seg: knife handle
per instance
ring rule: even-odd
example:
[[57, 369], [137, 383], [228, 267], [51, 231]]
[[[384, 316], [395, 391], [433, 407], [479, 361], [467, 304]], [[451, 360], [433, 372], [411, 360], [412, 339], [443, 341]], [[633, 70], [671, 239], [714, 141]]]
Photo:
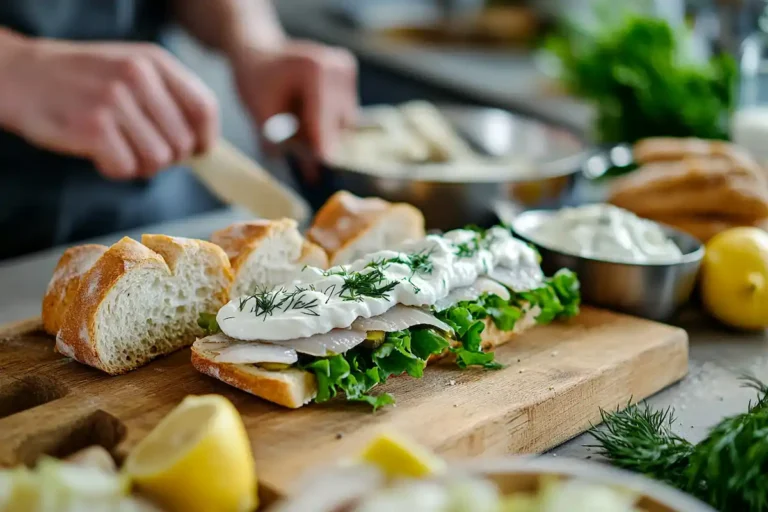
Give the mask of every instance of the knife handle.
[[291, 218], [301, 223], [308, 219], [310, 214], [310, 207], [298, 194], [275, 179], [264, 169], [230, 143], [223, 139], [219, 139], [212, 149], [205, 154], [191, 158], [185, 163], [213, 194], [225, 203], [243, 207], [259, 217], [268, 219]]

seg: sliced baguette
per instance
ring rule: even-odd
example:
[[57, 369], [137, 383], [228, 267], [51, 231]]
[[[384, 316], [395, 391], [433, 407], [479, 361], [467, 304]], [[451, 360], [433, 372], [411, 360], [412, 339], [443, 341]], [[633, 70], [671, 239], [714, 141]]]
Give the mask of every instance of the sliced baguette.
[[95, 244], [85, 244], [67, 249], [62, 255], [57, 264], [44, 296], [42, 307], [42, 318], [44, 329], [47, 333], [54, 336], [58, 333], [69, 306], [73, 301], [79, 288], [80, 282], [83, 276], [108, 249], [107, 246]]
[[228, 291], [232, 278], [231, 268], [225, 252], [216, 245], [205, 241], [170, 237], [163, 235], [144, 235], [141, 243], [126, 237], [105, 251], [82, 277], [57, 334], [56, 348], [60, 353], [113, 375], [125, 373], [138, 367], [161, 355], [167, 354], [192, 343], [202, 332], [196, 323], [200, 312], [215, 311], [228, 300]]
[[[192, 364], [200, 372], [248, 393], [289, 408], [299, 408], [308, 403], [315, 397], [317, 390], [315, 376], [308, 372], [294, 368], [283, 370], [271, 371], [249, 364], [237, 364], [214, 362], [215, 354], [202, 348], [200, 343], [207, 340], [203, 338], [192, 345]], [[488, 320], [482, 335], [483, 341], [483, 350], [490, 351], [510, 341], [517, 335], [534, 326], [536, 322], [535, 319], [539, 312], [538, 307], [528, 310], [518, 322], [513, 331], [502, 331], [496, 328], [492, 321]], [[439, 359], [447, 353], [439, 357], [430, 358], [429, 363]]]
[[298, 230], [296, 221], [288, 218], [274, 221], [258, 220], [236, 223], [214, 233], [210, 239], [225, 251], [231, 263], [234, 275], [234, 280], [229, 294], [234, 297], [253, 292], [261, 287], [271, 287], [285, 282], [294, 273], [306, 264], [321, 268], [328, 268], [328, 258], [322, 248], [305, 240]]
[[364, 255], [389, 247], [395, 247], [407, 240], [425, 237], [425, 221], [422, 213], [413, 206], [403, 203], [391, 203], [379, 198], [360, 198], [346, 191], [340, 191], [331, 196], [317, 213], [311, 226], [307, 233], [307, 238], [327, 251], [331, 266], [348, 263]]

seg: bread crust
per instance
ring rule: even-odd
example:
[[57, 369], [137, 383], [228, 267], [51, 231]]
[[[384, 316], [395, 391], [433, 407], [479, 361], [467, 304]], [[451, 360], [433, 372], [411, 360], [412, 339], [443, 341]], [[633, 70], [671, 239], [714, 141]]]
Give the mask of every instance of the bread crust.
[[55, 336], [58, 332], [65, 317], [68, 309], [76, 296], [82, 277], [108, 249], [107, 246], [96, 244], [85, 244], [68, 248], [62, 255], [57, 264], [44, 296], [42, 307], [42, 318], [44, 329], [47, 333]]
[[102, 362], [96, 350], [96, 329], [95, 320], [98, 307], [115, 285], [128, 270], [136, 266], [156, 267], [170, 273], [170, 269], [161, 256], [140, 243], [128, 237], [124, 237], [108, 249], [82, 277], [77, 294], [67, 312], [67, 316], [56, 337], [56, 350], [64, 355], [113, 375], [125, 373], [139, 366], [118, 370], [106, 367]]
[[[309, 372], [293, 369], [289, 371], [303, 373], [303, 378], [300, 385], [279, 377], [280, 371], [271, 372], [264, 370], [257, 373], [245, 371], [246, 365], [216, 362], [207, 357], [203, 351], [192, 345], [192, 364], [200, 372], [248, 393], [289, 408], [298, 408], [307, 403], [315, 396], [317, 384], [314, 375]], [[535, 320], [538, 310], [529, 310], [513, 331], [502, 331], [496, 328], [491, 319], [485, 321], [486, 326], [482, 334], [482, 346], [485, 351], [491, 350], [512, 340], [516, 336], [535, 325]], [[429, 359], [427, 363], [430, 364], [451, 353], [447, 352]], [[302, 396], [300, 400], [295, 399], [297, 395]]]
[[336, 259], [337, 255], [352, 245], [360, 238], [376, 226], [377, 222], [385, 215], [395, 209], [403, 210], [416, 226], [417, 236], [424, 237], [424, 217], [418, 209], [406, 203], [398, 203], [394, 204], [377, 197], [363, 198], [356, 196], [347, 191], [338, 191], [330, 197], [317, 213], [307, 233], [307, 239], [321, 247], [328, 253], [330, 264], [335, 265], [339, 263]]
[[271, 372], [264, 370], [258, 373], [249, 372], [244, 369], [245, 365], [226, 363], [217, 363], [208, 358], [193, 345], [191, 353], [191, 363], [200, 372], [241, 390], [285, 407], [292, 408], [299, 408], [313, 399], [316, 394], [317, 385], [314, 375], [308, 372], [296, 369], [290, 370], [299, 374], [299, 384], [291, 384], [287, 380], [278, 378], [278, 375], [285, 372]]
[[[222, 248], [230, 260], [233, 269], [236, 274], [246, 263], [251, 253], [266, 239], [281, 231], [298, 230], [298, 225], [294, 219], [280, 219], [278, 220], [253, 220], [236, 223], [213, 233], [211, 237], [211, 241]], [[315, 262], [317, 267], [326, 268], [328, 259], [327, 255], [321, 247], [304, 239], [302, 245], [302, 252], [298, 262]]]

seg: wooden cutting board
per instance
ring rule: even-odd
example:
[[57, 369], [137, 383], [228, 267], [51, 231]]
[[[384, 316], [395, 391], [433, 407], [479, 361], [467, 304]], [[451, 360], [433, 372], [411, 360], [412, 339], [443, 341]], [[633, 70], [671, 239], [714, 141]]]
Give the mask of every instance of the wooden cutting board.
[[277, 407], [196, 372], [189, 363], [189, 350], [183, 350], [124, 376], [111, 377], [54, 353], [52, 338], [40, 331], [37, 319], [0, 328], [0, 466], [33, 461], [41, 452], [61, 457], [93, 443], [104, 446], [120, 457], [187, 394], [221, 393], [232, 400], [241, 413], [249, 432], [265, 496], [286, 493], [293, 481], [306, 470], [352, 456], [379, 428], [401, 431], [449, 458], [490, 454], [542, 452], [580, 433], [599, 420], [599, 408], [613, 408], [646, 397], [683, 377], [687, 373], [688, 335], [681, 329], [597, 309], [584, 308], [582, 314], [570, 322], [534, 328], [498, 350], [497, 356], [507, 367], [500, 371], [460, 370], [446, 363], [431, 366], [423, 379], [394, 378], [383, 388], [397, 396], [397, 405], [372, 414], [366, 406], [339, 401], [292, 410]]

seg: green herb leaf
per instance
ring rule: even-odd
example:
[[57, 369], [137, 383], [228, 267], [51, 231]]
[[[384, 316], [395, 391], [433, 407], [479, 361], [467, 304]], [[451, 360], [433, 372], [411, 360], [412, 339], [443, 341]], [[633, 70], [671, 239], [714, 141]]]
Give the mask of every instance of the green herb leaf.
[[197, 322], [199, 327], [200, 327], [204, 330], [206, 337], [221, 332], [221, 330], [216, 319], [217, 315], [212, 313], [203, 313], [205, 312], [199, 314], [198, 320]]
[[411, 336], [408, 330], [391, 333], [387, 333], [384, 343], [373, 351], [373, 360], [386, 378], [392, 375], [398, 375], [404, 373], [416, 378], [421, 378], [426, 364], [426, 360], [420, 358], [411, 351]]
[[569, 24], [547, 42], [547, 49], [559, 61], [561, 79], [571, 92], [591, 101], [597, 109], [596, 137], [603, 142], [632, 142], [651, 136], [698, 137], [709, 139], [727, 138], [728, 129], [727, 122], [735, 106], [738, 75], [736, 63], [731, 55], [721, 54], [704, 63], [694, 60], [688, 51], [690, 34], [684, 29], [670, 26], [666, 20], [635, 10], [621, 12], [614, 1], [607, 1], [599, 13], [594, 29]]
[[511, 331], [515, 328], [516, 323], [523, 315], [523, 311], [517, 306], [509, 304], [509, 302], [495, 295], [488, 295], [483, 298], [485, 309], [493, 321], [495, 326], [500, 330], [505, 331]]
[[694, 445], [674, 434], [671, 427], [674, 421], [673, 410], [653, 411], [647, 406], [629, 406], [623, 411], [601, 412], [604, 425], [591, 431], [602, 454], [614, 465], [654, 477], [693, 495], [720, 511], [768, 511], [768, 476], [764, 470], [768, 465], [768, 386], [753, 378], [746, 378], [746, 385], [758, 390], [758, 399], [745, 413], [722, 419], [699, 444]]
[[411, 330], [411, 348], [413, 353], [419, 358], [426, 361], [430, 356], [443, 353], [446, 350], [450, 348], [450, 342], [441, 335], [432, 329], [427, 328], [425, 329], [415, 329]]
[[[342, 381], [350, 375], [350, 365], [342, 354], [329, 357], [318, 359], [303, 368], [306, 370], [310, 370], [314, 372], [317, 380], [317, 393], [315, 401], [319, 403], [327, 401], [336, 396], [338, 387], [344, 387]], [[356, 383], [349, 383], [349, 388], [355, 388]]]
[[460, 347], [454, 350], [457, 364], [460, 368], [464, 369], [470, 366], [481, 366], [488, 369], [502, 369], [504, 366], [494, 360], [494, 352], [475, 352], [467, 350], [462, 347]]

